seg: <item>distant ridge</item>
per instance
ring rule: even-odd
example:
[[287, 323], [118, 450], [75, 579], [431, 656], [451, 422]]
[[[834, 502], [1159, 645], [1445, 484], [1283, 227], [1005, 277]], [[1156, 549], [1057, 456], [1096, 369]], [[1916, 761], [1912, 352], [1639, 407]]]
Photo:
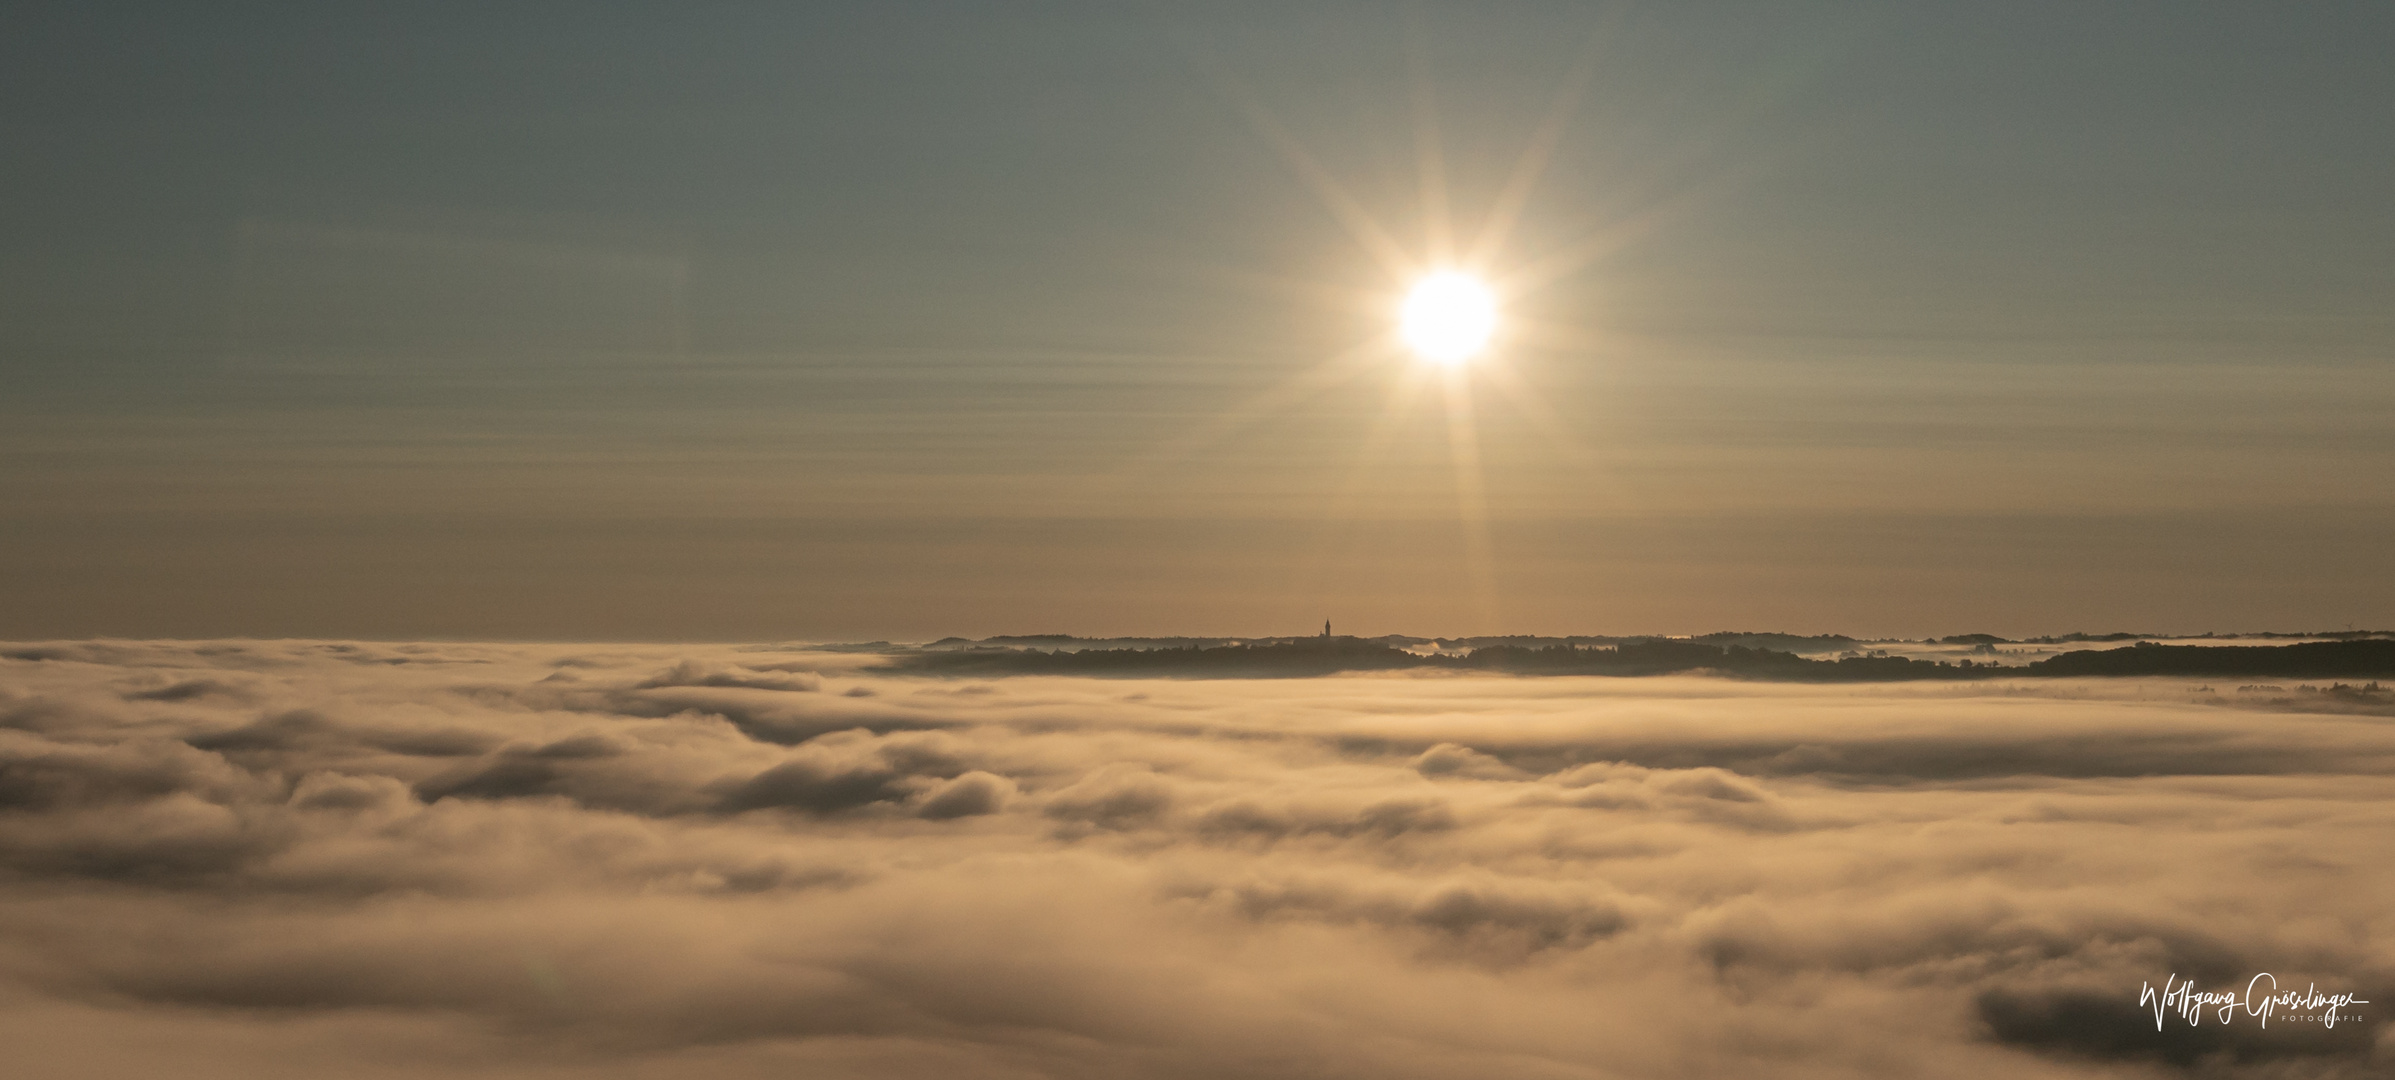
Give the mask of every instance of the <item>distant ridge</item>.
[[[1393, 634], [1374, 637], [1339, 636], [1331, 640], [1364, 642], [1397, 649], [1466, 652], [1490, 646], [1541, 647], [1563, 645], [1586, 647], [1688, 640], [1806, 654], [1831, 653], [1858, 648], [1871, 642], [1842, 635], [1796, 635], [1767, 632], [1723, 631], [1692, 638], [1673, 638], [1661, 635], [1493, 635], [1447, 638], [1435, 638]], [[1323, 643], [1322, 635], [1242, 637], [1230, 636], [1187, 636], [1086, 638], [1063, 634], [1001, 635], [978, 639], [950, 636], [915, 647], [912, 651], [987, 651], [994, 648], [1034, 649], [1042, 651], [1147, 650]]]
[[[1613, 644], [1486, 644], [1463, 651], [1413, 652], [1382, 639], [1310, 638], [1207, 644], [1220, 639], [1179, 639], [1187, 644], [1138, 648], [1043, 649], [993, 645], [937, 648], [896, 656], [884, 670], [930, 674], [1055, 674], [1214, 677], [1297, 677], [1355, 671], [1414, 669], [1626, 676], [1704, 672], [1770, 680], [1839, 682], [1985, 679], [2002, 677], [2173, 676], [2337, 679], [2395, 677], [2395, 639], [2359, 636], [2268, 646], [2164, 645], [2145, 640], [2119, 648], [2074, 651], [2020, 664], [1853, 654], [1818, 660], [1789, 651], [1716, 641], [1772, 638], [1784, 635], [1725, 634], [1696, 639], [1619, 639]], [[1955, 644], [1993, 645], [2004, 640], [1969, 634]]]

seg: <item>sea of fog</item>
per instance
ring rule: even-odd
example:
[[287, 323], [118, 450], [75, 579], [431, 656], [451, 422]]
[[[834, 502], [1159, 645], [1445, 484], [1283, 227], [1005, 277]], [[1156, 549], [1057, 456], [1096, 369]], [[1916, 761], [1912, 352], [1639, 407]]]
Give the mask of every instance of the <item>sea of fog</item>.
[[[929, 679], [876, 674], [874, 656], [761, 647], [280, 642], [0, 645], [0, 1038], [12, 1077], [1062, 1077], [1066, 1078], [2387, 1077], [2395, 1062], [2395, 710], [2380, 696], [2138, 679], [1802, 686], [1696, 677], [1629, 679], [1418, 674], [1275, 680]], [[2245, 996], [2263, 972], [2279, 987], [2369, 1000], [2341, 1009], [2185, 1009], [2183, 988]]]

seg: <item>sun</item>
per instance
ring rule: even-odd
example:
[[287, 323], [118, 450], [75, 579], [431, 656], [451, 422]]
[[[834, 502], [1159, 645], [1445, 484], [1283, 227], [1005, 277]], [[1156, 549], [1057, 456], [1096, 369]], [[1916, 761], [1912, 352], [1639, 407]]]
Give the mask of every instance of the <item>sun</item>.
[[1444, 271], [1428, 275], [1415, 283], [1400, 306], [1399, 333], [1404, 342], [1423, 359], [1446, 366], [1459, 366], [1485, 350], [1497, 326], [1497, 309], [1493, 292], [1477, 278], [1458, 272]]

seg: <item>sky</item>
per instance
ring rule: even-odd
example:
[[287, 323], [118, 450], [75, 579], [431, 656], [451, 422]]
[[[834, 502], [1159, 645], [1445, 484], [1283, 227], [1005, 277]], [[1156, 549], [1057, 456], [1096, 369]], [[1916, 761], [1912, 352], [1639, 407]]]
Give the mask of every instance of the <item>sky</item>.
[[[2395, 1065], [2395, 927], [2383, 898], [2395, 883], [2395, 733], [2386, 695], [2134, 680], [1808, 685], [1702, 678], [1352, 676], [1294, 680], [915, 679], [873, 670], [877, 657], [761, 646], [288, 642], [78, 642], [0, 649], [0, 1020], [15, 1074], [57, 1080], [170, 1074], [197, 1078], [1156, 1077], [1910, 1078], [2364, 1080]], [[2351, 995], [2333, 1025], [2318, 1007], [2219, 1018], [2140, 998], [2193, 980], [2202, 993]]]
[[[291, 636], [731, 641], [1046, 634], [1418, 633], [1981, 632], [2318, 630], [2395, 625], [2383, 540], [2395, 526], [2395, 138], [2390, 9], [2378, 4], [936, 4], [22, 5], [0, 53], [0, 638]], [[1446, 238], [1501, 286], [1506, 324], [1490, 354], [1450, 379], [1389, 344], [1397, 298]]]

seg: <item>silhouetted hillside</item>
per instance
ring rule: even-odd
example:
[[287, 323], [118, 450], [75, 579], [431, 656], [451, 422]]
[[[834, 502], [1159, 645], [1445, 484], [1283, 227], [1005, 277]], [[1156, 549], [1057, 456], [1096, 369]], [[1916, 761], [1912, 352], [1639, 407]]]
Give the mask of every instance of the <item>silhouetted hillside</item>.
[[1209, 677], [1304, 677], [1344, 672], [1428, 668], [1534, 674], [1638, 676], [1705, 671], [1731, 676], [1787, 681], [1837, 682], [1980, 679], [1997, 677], [2144, 676], [2367, 678], [2395, 675], [2395, 639], [2310, 642], [2280, 646], [2167, 646], [2144, 642], [2125, 648], [2077, 651], [2022, 665], [1865, 656], [1818, 660], [1778, 650], [1677, 639], [1631, 641], [1611, 646], [1489, 644], [1463, 655], [1415, 653], [1370, 639], [1308, 638], [1257, 644], [1147, 648], [1046, 650], [987, 645], [895, 657], [889, 669], [934, 674], [1030, 674]]
[[2311, 678], [2373, 677], [2395, 673], [2395, 641], [2377, 639], [2310, 642], [2278, 646], [2178, 646], [2143, 643], [2127, 648], [2074, 651], [2028, 665], [2036, 674], [2054, 676], [2186, 675], [2193, 676]]
[[953, 674], [1183, 675], [1213, 677], [1295, 677], [1419, 666], [1434, 659], [1384, 645], [1348, 637], [1262, 644], [1042, 651], [988, 646], [962, 650], [923, 653], [897, 658], [891, 666], [898, 670]]

